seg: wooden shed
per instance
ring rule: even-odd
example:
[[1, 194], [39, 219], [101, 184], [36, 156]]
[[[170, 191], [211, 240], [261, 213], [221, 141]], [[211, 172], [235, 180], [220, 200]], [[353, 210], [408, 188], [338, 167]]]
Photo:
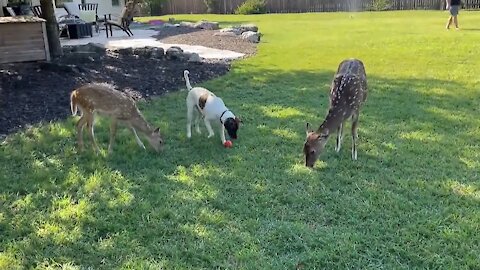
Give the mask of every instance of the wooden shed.
[[37, 17], [27, 16], [21, 16], [17, 17], [0, 17], [0, 63], [21, 62], [27, 61], [50, 60], [50, 56], [49, 51], [45, 25], [45, 20]]

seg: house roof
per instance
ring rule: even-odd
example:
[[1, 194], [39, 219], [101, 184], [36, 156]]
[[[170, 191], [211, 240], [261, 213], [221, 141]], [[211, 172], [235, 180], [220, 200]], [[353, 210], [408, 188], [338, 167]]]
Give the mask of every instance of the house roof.
[[45, 20], [44, 19], [32, 16], [17, 16], [13, 17], [0, 17], [0, 24], [13, 23], [30, 23], [41, 22], [45, 22]]

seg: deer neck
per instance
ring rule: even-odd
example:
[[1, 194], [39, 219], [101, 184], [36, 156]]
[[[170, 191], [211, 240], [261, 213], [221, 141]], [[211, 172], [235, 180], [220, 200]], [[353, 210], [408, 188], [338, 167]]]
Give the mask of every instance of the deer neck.
[[328, 134], [330, 134], [337, 130], [337, 129], [343, 121], [343, 115], [335, 110], [335, 108], [331, 108], [333, 109], [330, 109], [325, 119], [316, 132], [321, 133], [325, 133], [325, 130], [328, 130]]
[[136, 117], [131, 122], [132, 127], [141, 132], [148, 135], [149, 133], [150, 135], [153, 131], [153, 129], [144, 118], [140, 115]]

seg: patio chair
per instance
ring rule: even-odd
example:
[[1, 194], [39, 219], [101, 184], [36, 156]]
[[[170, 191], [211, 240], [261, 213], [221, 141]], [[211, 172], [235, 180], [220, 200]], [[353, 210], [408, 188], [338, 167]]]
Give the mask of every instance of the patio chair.
[[82, 3], [77, 5], [80, 12], [79, 17], [84, 21], [93, 23], [95, 25], [95, 29], [98, 34], [99, 30], [99, 26], [98, 7], [98, 3]]
[[[31, 7], [32, 13], [33, 11], [34, 16], [41, 18], [43, 18], [42, 15], [43, 15], [41, 6], [39, 5], [35, 5]], [[57, 25], [57, 29], [59, 34], [59, 37], [61, 37], [63, 33], [67, 30], [67, 25], [62, 24], [58, 23]], [[60, 18], [64, 17], [68, 17], [70, 15], [63, 15], [65, 16], [60, 16]]]
[[131, 15], [133, 11], [134, 6], [133, 2], [129, 1], [123, 8], [121, 13], [119, 17], [115, 20], [112, 20], [112, 14], [105, 14], [104, 17], [104, 24], [105, 24], [107, 39], [109, 36], [108, 32], [110, 31], [110, 36], [114, 35], [113, 34], [112, 30], [112, 26], [115, 26], [119, 28], [125, 32], [129, 36], [133, 36], [133, 34], [129, 27], [130, 24], [132, 20], [132, 16]]
[[31, 9], [33, 13], [36, 17], [43, 18], [42, 15], [42, 10], [40, 5], [35, 5], [31, 7]]
[[10, 16], [13, 17], [17, 16], [15, 12], [12, 7], [5, 7], [5, 9]]

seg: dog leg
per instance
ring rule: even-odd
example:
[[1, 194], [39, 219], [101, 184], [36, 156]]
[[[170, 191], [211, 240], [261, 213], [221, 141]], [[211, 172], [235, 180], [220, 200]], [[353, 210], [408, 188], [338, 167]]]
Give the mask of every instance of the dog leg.
[[220, 135], [221, 137], [222, 144], [225, 144], [226, 140], [225, 135], [225, 129], [224, 125], [221, 125]]
[[210, 137], [214, 136], [214, 132], [211, 126], [210, 121], [206, 118], [204, 118], [204, 122], [209, 134], [208, 137], [208, 138], [212, 138]]
[[187, 106], [187, 137], [190, 138], [191, 138], [191, 131], [193, 108], [192, 106], [188, 106], [188, 103]]
[[200, 122], [201, 114], [198, 112], [197, 111], [195, 120], [196, 132], [199, 134], [201, 134], [200, 126]]

